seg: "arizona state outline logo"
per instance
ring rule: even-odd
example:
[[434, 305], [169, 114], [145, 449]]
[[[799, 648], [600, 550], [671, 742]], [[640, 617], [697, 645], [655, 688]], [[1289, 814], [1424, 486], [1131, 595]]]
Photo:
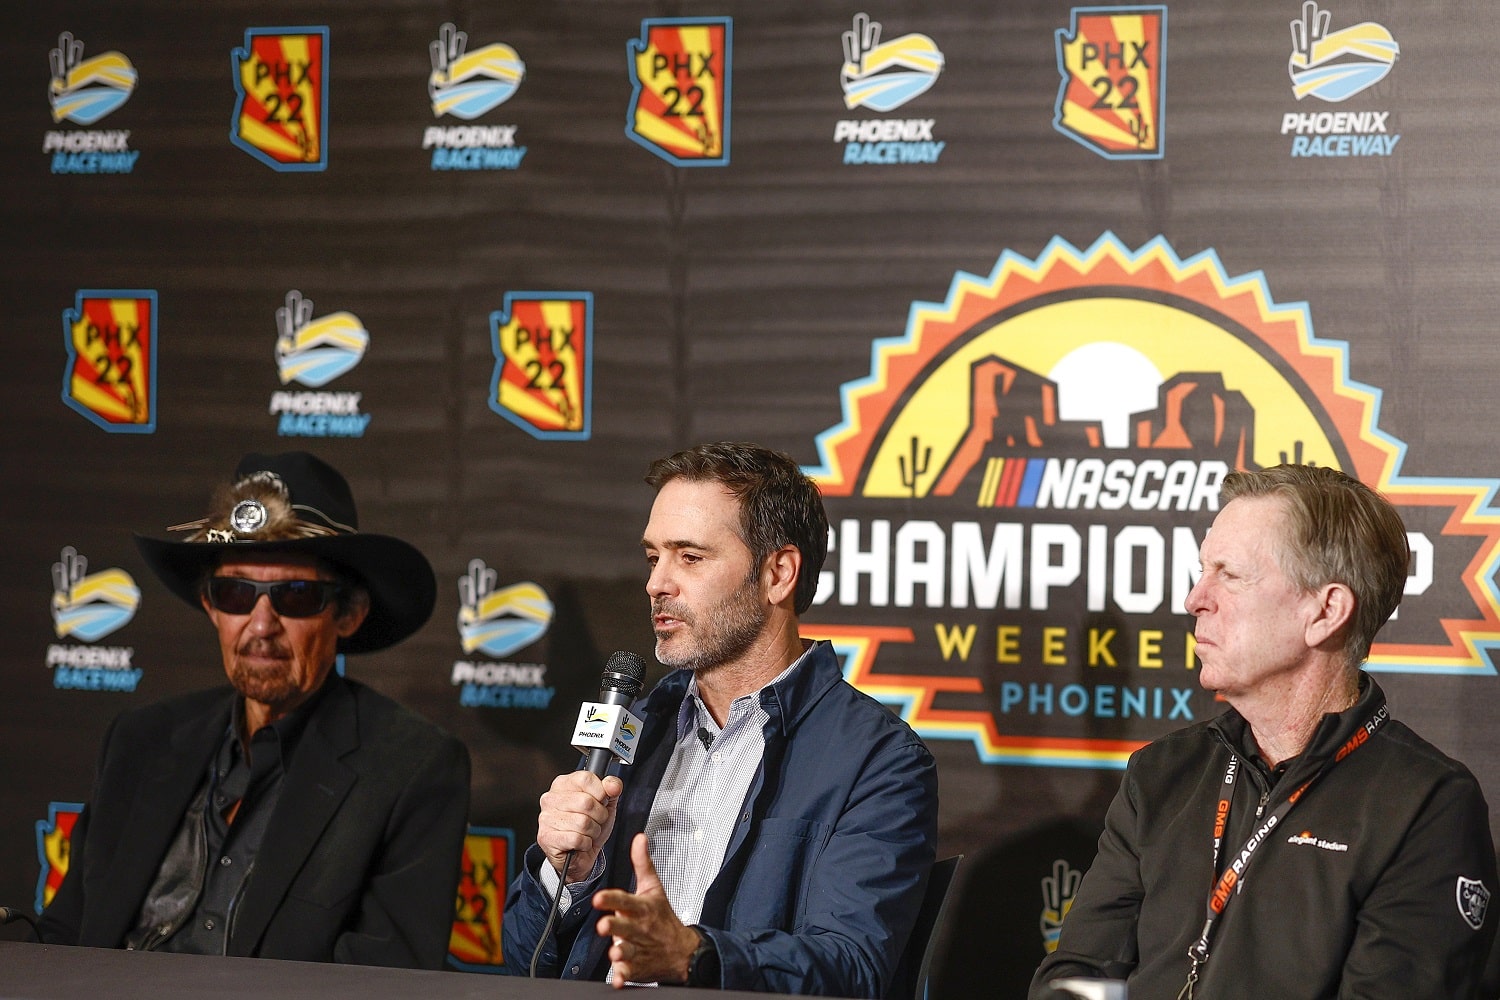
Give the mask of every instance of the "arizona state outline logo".
[[1183, 260], [1162, 237], [1131, 250], [1108, 232], [1084, 250], [1055, 238], [1035, 260], [1006, 250], [989, 275], [957, 274], [944, 301], [913, 303], [904, 335], [874, 341], [870, 374], [842, 388], [843, 420], [816, 439], [821, 465], [806, 470], [822, 487], [834, 531], [815, 603], [823, 623], [803, 623], [804, 635], [833, 640], [851, 683], [894, 706], [924, 738], [971, 741], [982, 763], [1119, 768], [1140, 744], [1216, 710], [1197, 680], [1192, 623], [1183, 602], [1199, 573], [1197, 551], [1217, 510], [1219, 485], [1227, 473], [1290, 461], [1334, 466], [1382, 491], [1403, 514], [1414, 557], [1399, 611], [1376, 638], [1366, 670], [1492, 676], [1500, 640], [1500, 511], [1492, 504], [1500, 481], [1464, 477], [1418, 478], [1402, 473], [1407, 446], [1379, 425], [1381, 390], [1349, 378], [1350, 344], [1316, 337], [1308, 303], [1277, 303], [1261, 272], [1230, 277], [1212, 249]]
[[490, 315], [496, 361], [489, 402], [494, 411], [541, 440], [587, 440], [590, 435], [590, 416], [592, 397], [592, 292], [507, 292], [502, 309]]
[[233, 78], [237, 94], [230, 135], [233, 144], [273, 169], [282, 172], [324, 171], [327, 166], [329, 28], [321, 26], [246, 29], [244, 46], [231, 52]]
[[649, 18], [642, 21], [642, 37], [626, 43], [633, 89], [625, 132], [630, 139], [676, 166], [726, 166], [730, 158], [730, 109], [732, 20], [728, 18]]
[[154, 433], [156, 406], [156, 336], [157, 294], [155, 290], [79, 290], [74, 306], [62, 312], [67, 357], [62, 390], [63, 402], [102, 429], [115, 433]]
[[37, 847], [40, 870], [35, 901], [35, 910], [39, 915], [51, 901], [61, 884], [69, 868], [72, 831], [84, 806], [80, 803], [53, 802], [49, 806], [48, 819], [36, 821]]
[[449, 946], [449, 963], [460, 970], [472, 972], [496, 972], [505, 965], [501, 942], [501, 926], [506, 888], [511, 880], [510, 864], [514, 851], [514, 833], [508, 829], [471, 826], [465, 838], [461, 860], [461, 873]]
[[1071, 28], [1056, 31], [1057, 66], [1062, 78], [1055, 110], [1054, 128], [1107, 159], [1160, 159], [1164, 154], [1167, 7], [1163, 6], [1073, 8]]

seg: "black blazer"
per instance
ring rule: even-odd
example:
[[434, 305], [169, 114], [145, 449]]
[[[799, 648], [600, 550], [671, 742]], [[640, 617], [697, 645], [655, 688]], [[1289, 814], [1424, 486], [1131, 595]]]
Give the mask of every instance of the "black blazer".
[[[358, 682], [334, 676], [302, 734], [235, 919], [229, 955], [440, 969], [447, 953], [469, 802], [469, 755], [463, 744], [420, 717]], [[230, 718], [231, 692], [225, 687], [186, 695], [122, 714], [106, 733], [93, 796], [75, 825], [66, 877], [38, 923], [43, 942], [121, 948]]]

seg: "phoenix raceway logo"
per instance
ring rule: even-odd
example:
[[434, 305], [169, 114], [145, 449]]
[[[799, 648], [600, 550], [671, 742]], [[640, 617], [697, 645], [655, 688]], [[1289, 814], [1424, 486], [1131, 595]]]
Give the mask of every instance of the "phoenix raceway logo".
[[[525, 77], [525, 64], [512, 46], [497, 42], [468, 52], [468, 34], [445, 22], [429, 47], [432, 69], [427, 82], [434, 118], [448, 116], [468, 122], [481, 117], [513, 97]], [[432, 149], [431, 170], [513, 170], [519, 167], [528, 149], [516, 143], [517, 125], [478, 125], [470, 126], [428, 126], [423, 133], [423, 150]]]
[[[65, 31], [49, 54], [51, 72], [48, 95], [54, 124], [65, 122], [90, 127], [122, 106], [132, 95], [139, 77], [129, 58], [115, 50], [84, 59], [84, 42]], [[140, 153], [129, 148], [129, 130], [54, 129], [44, 133], [43, 154], [49, 154], [52, 174], [116, 174], [131, 173]]]
[[[344, 310], [313, 319], [313, 302], [294, 289], [287, 293], [284, 305], [275, 310], [277, 333], [275, 354], [280, 382], [318, 389], [354, 368], [362, 359], [369, 344], [369, 334], [357, 316]], [[363, 437], [372, 416], [361, 412], [362, 393], [351, 391], [277, 391], [272, 394], [268, 412], [278, 418], [277, 435], [291, 437]]]
[[728, 17], [643, 19], [641, 38], [627, 41], [627, 54], [632, 90], [626, 125], [627, 137], [673, 165], [685, 167], [727, 166], [730, 159], [730, 115], [732, 20]]
[[1063, 920], [1071, 909], [1083, 877], [1083, 872], [1071, 866], [1065, 858], [1054, 859], [1052, 874], [1041, 878], [1041, 889], [1043, 904], [1039, 920], [1039, 925], [1045, 953], [1051, 954], [1057, 950]]
[[1199, 573], [1197, 551], [1218, 508], [1218, 487], [1229, 472], [1291, 461], [1336, 467], [1382, 491], [1400, 509], [1414, 558], [1399, 614], [1380, 632], [1366, 667], [1373, 671], [1492, 676], [1500, 631], [1500, 512], [1492, 505], [1500, 481], [1467, 477], [1418, 478], [1402, 474], [1407, 446], [1379, 425], [1381, 391], [1349, 377], [1350, 345], [1316, 337], [1308, 303], [1277, 303], [1261, 272], [1230, 277], [1212, 249], [1183, 260], [1162, 237], [1131, 250], [1108, 232], [1085, 250], [1055, 238], [1035, 260], [1007, 250], [988, 275], [957, 274], [944, 301], [913, 303], [903, 335], [873, 341], [870, 375], [842, 386], [842, 421], [816, 438], [821, 464], [806, 470], [821, 486], [831, 518], [830, 554], [816, 597], [823, 623], [803, 625], [805, 635], [833, 640], [851, 683], [892, 705], [923, 738], [968, 741], [984, 763], [1119, 768], [1139, 745], [1214, 710], [1212, 696], [1198, 687], [1192, 621], [1183, 604]]
[[1167, 7], [1163, 6], [1073, 8], [1071, 28], [1057, 30], [1055, 37], [1057, 65], [1061, 78], [1053, 124], [1059, 132], [1105, 158], [1121, 160], [1160, 159], [1164, 154]]
[[539, 641], [548, 632], [554, 616], [554, 605], [542, 587], [532, 582], [523, 582], [496, 589], [498, 574], [479, 558], [470, 560], [467, 573], [458, 580], [460, 606], [456, 622], [464, 654], [482, 653], [502, 662], [459, 660], [452, 665], [451, 684], [460, 687], [460, 704], [466, 707], [546, 709], [555, 695], [555, 688], [547, 685], [547, 665], [528, 662], [504, 662], [504, 658]]
[[[912, 33], [881, 43], [882, 24], [871, 20], [866, 12], [854, 15], [852, 28], [843, 33], [844, 60], [840, 78], [847, 110], [866, 108], [879, 113], [894, 111], [931, 89], [944, 68], [944, 57], [930, 36]], [[844, 164], [936, 163], [947, 143], [933, 139], [934, 119], [894, 119], [864, 118], [839, 120], [834, 128], [834, 143], [842, 143]]]
[[40, 914], [49, 905], [61, 884], [69, 868], [71, 839], [72, 833], [83, 807], [81, 803], [52, 802], [49, 806], [48, 819], [36, 821], [37, 848], [40, 871], [34, 905], [36, 913]]
[[490, 316], [495, 364], [488, 403], [495, 412], [539, 440], [586, 440], [591, 436], [593, 295], [589, 292], [510, 292], [505, 295], [503, 308]]
[[[1332, 15], [1312, 0], [1305, 0], [1301, 18], [1290, 22], [1292, 48], [1287, 68], [1297, 102], [1309, 96], [1328, 103], [1341, 103], [1375, 85], [1389, 75], [1401, 51], [1388, 29], [1371, 21], [1331, 31]], [[1361, 110], [1355, 111], [1287, 112], [1282, 115], [1280, 134], [1292, 136], [1291, 157], [1345, 157], [1390, 156], [1402, 136], [1394, 133], [1388, 110]]]
[[87, 558], [70, 545], [61, 549], [61, 559], [52, 566], [53, 590], [50, 610], [58, 640], [83, 640], [48, 644], [45, 665], [52, 670], [55, 689], [134, 692], [144, 671], [132, 666], [133, 647], [90, 645], [130, 623], [139, 607], [142, 593], [129, 574], [115, 567], [89, 574]]
[[513, 831], [509, 829], [471, 826], [465, 838], [461, 860], [461, 873], [449, 945], [448, 960], [453, 967], [465, 972], [496, 972], [505, 966], [501, 945], [501, 926], [506, 891], [513, 875], [511, 862], [515, 855]]
[[156, 335], [157, 293], [153, 290], [83, 290], [76, 293], [75, 305], [61, 313], [67, 354], [62, 387], [62, 402], [98, 427], [112, 433], [153, 433], [156, 425]]
[[231, 52], [231, 69], [237, 95], [231, 123], [230, 142], [277, 172], [324, 171], [327, 167], [329, 28], [323, 27], [255, 28], [246, 30], [244, 46]]

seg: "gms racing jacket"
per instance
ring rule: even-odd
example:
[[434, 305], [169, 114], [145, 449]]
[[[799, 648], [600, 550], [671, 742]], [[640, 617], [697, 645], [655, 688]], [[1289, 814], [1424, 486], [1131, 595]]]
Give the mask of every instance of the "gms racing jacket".
[[[1305, 751], [1272, 774], [1259, 760], [1248, 724], [1235, 710], [1157, 740], [1134, 754], [1107, 817], [1097, 856], [1066, 916], [1057, 950], [1043, 961], [1031, 985], [1031, 1000], [1056, 996], [1046, 983], [1067, 976], [1127, 978], [1132, 999], [1176, 998], [1190, 975], [1189, 949], [1200, 939], [1218, 873], [1240, 862], [1244, 877], [1220, 897], [1222, 905], [1193, 994], [1199, 998], [1362, 998], [1457, 1000], [1476, 996], [1497, 920], [1485, 912], [1496, 883], [1496, 864], [1484, 795], [1469, 770], [1387, 716], [1384, 693], [1362, 672], [1359, 701], [1344, 713], [1324, 715]], [[1214, 832], [1222, 801], [1228, 804], [1227, 826], [1216, 850]], [[1280, 809], [1283, 815], [1271, 830], [1251, 840]]]

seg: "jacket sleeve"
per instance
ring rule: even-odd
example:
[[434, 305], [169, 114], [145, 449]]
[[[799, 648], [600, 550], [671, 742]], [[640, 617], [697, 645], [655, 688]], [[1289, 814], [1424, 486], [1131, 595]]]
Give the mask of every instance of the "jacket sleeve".
[[1032, 1000], [1045, 1000], [1056, 995], [1048, 984], [1054, 980], [1071, 976], [1125, 979], [1138, 962], [1137, 925], [1144, 893], [1137, 839], [1138, 817], [1134, 797], [1134, 784], [1129, 770], [1109, 808], [1095, 859], [1085, 876], [1062, 924], [1057, 950], [1043, 960], [1033, 979], [1028, 996]]
[[353, 922], [334, 942], [334, 961], [345, 963], [433, 969], [443, 968], [449, 945], [469, 805], [470, 761], [467, 749], [455, 738], [444, 736], [403, 789], [391, 813], [379, 856], [373, 860]]
[[[543, 935], [553, 897], [541, 883], [538, 873], [541, 865], [548, 863], [540, 847], [533, 843], [524, 854], [521, 870], [509, 888], [502, 923], [502, 952], [506, 959], [502, 970], [506, 975], [529, 976], [532, 957]], [[598, 874], [572, 891], [571, 907], [558, 915], [546, 945], [537, 959], [537, 978], [560, 978], [562, 957], [572, 951], [587, 916], [593, 913], [591, 902], [594, 891], [602, 885], [602, 874]]]
[[1490, 895], [1497, 888], [1495, 857], [1488, 824], [1489, 810], [1477, 782], [1465, 770], [1452, 770], [1437, 785], [1412, 822], [1399, 847], [1359, 909], [1339, 991], [1339, 997], [1431, 1000], [1480, 997], [1480, 983], [1495, 931], [1495, 915], [1485, 913]]
[[773, 833], [768, 822], [759, 828], [756, 851], [785, 852], [787, 878], [796, 878], [796, 867], [806, 863], [804, 904], [793, 931], [770, 929], [739, 932], [703, 927], [716, 946], [721, 960], [722, 989], [858, 997], [883, 997], [914, 923], [935, 855], [937, 798], [936, 764], [926, 747], [914, 739], [894, 744], [866, 760], [823, 849], [813, 854], [805, 839], [812, 830], [790, 828]]

